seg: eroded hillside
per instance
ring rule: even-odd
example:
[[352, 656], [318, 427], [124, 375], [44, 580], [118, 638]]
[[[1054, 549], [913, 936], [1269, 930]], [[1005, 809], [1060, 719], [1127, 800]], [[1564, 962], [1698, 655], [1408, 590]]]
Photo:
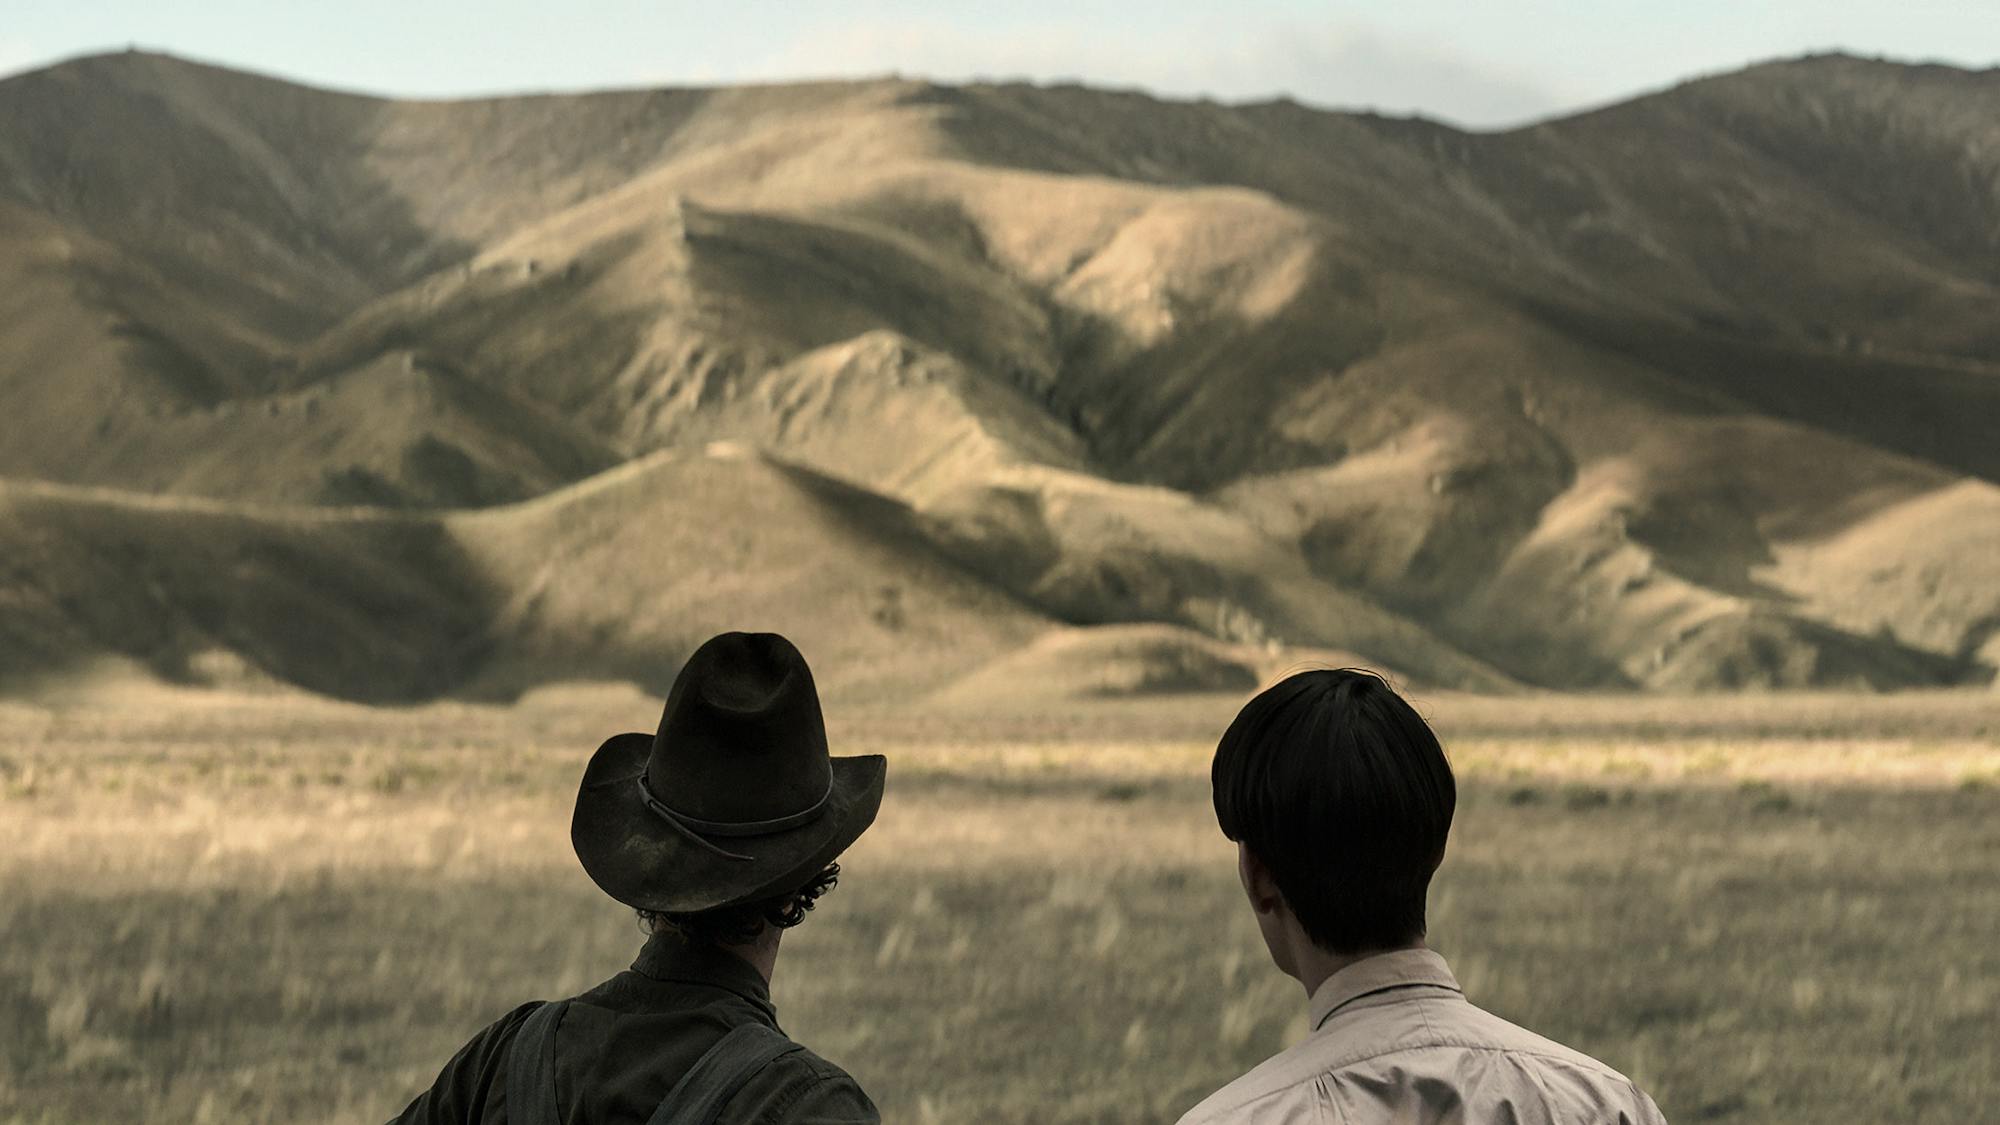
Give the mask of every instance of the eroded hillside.
[[1569, 119], [1496, 135], [1290, 104], [1179, 103], [1081, 88], [873, 82], [413, 103], [332, 94], [144, 53], [85, 59], [0, 82], [0, 435], [3, 671], [21, 683], [106, 655], [185, 679], [214, 651], [288, 682], [359, 699], [510, 694], [545, 680], [612, 677], [654, 684], [705, 630], [757, 623], [806, 635], [858, 692], [958, 691], [1039, 681], [1029, 666], [1124, 661], [1106, 683], [1235, 682], [1288, 651], [1344, 650], [1427, 682], [1468, 687], [1901, 686], [1991, 681], [2000, 648], [2000, 75], [1825, 57], [1764, 65]]

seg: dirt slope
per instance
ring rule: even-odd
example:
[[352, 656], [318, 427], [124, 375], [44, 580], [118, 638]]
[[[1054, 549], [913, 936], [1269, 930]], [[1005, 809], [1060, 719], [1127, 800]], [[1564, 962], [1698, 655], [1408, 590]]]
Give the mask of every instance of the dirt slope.
[[703, 453], [655, 455], [527, 503], [458, 515], [271, 507], [134, 496], [65, 486], [7, 484], [0, 496], [0, 691], [26, 692], [110, 658], [168, 679], [199, 684], [230, 654], [268, 678], [339, 696], [382, 703], [439, 697], [511, 698], [542, 683], [623, 680], [661, 694], [686, 654], [713, 632], [734, 628], [782, 630], [814, 659], [824, 689], [852, 697], [927, 690], [1030, 642], [1053, 623], [968, 575], [929, 546], [904, 506], [735, 447], [719, 446]]
[[448, 527], [486, 583], [504, 592], [492, 621], [496, 655], [468, 691], [510, 694], [532, 684], [556, 680], [625, 679], [663, 693], [681, 658], [714, 632], [733, 629], [782, 631], [813, 659], [822, 688], [864, 695], [926, 689], [1029, 641], [1053, 622], [974, 578], [930, 547], [905, 506], [801, 469], [771, 461], [741, 446], [718, 444], [699, 453], [659, 453], [553, 495], [513, 507], [449, 517]]

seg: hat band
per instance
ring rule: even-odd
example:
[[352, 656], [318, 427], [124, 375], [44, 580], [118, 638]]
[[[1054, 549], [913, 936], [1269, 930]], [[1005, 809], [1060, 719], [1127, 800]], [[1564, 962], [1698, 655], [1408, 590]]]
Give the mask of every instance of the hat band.
[[826, 791], [810, 806], [795, 813], [760, 821], [714, 821], [693, 817], [673, 809], [658, 798], [648, 785], [648, 774], [642, 773], [636, 780], [645, 806], [654, 814], [697, 844], [721, 857], [741, 861], [748, 861], [754, 858], [718, 847], [704, 837], [711, 836], [732, 838], [768, 835], [809, 824], [822, 815], [833, 794], [833, 785], [830, 777]]

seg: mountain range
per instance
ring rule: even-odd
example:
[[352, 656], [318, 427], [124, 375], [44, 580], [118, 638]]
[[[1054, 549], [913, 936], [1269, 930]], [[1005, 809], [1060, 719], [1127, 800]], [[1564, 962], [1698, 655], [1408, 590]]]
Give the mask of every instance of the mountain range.
[[1564, 119], [1499, 133], [1280, 102], [1233, 105], [1077, 87], [891, 80], [412, 102], [329, 92], [146, 52], [80, 59], [0, 81], [0, 691], [118, 666], [185, 682], [269, 679], [351, 699], [506, 698], [553, 680], [624, 679], [658, 690], [697, 641], [722, 627], [781, 628], [797, 638], [831, 689], [886, 698], [1238, 689], [1300, 659], [1362, 660], [1437, 687], [1686, 690], [1989, 684], [2000, 666], [2000, 74], [1825, 55], [1760, 65]]

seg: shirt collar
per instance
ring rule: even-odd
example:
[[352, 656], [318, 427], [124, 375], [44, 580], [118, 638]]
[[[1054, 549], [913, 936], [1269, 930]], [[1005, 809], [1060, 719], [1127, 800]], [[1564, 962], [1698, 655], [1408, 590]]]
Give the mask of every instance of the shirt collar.
[[749, 962], [730, 952], [705, 943], [686, 941], [674, 932], [664, 929], [650, 936], [632, 966], [634, 972], [654, 980], [706, 985], [731, 991], [769, 1011], [774, 1010], [766, 980]]
[[1370, 956], [1340, 969], [1322, 983], [1312, 994], [1309, 1007], [1310, 1025], [1316, 1031], [1337, 1011], [1364, 997], [1391, 990], [1415, 987], [1434, 987], [1463, 992], [1443, 958], [1430, 949], [1406, 949]]

